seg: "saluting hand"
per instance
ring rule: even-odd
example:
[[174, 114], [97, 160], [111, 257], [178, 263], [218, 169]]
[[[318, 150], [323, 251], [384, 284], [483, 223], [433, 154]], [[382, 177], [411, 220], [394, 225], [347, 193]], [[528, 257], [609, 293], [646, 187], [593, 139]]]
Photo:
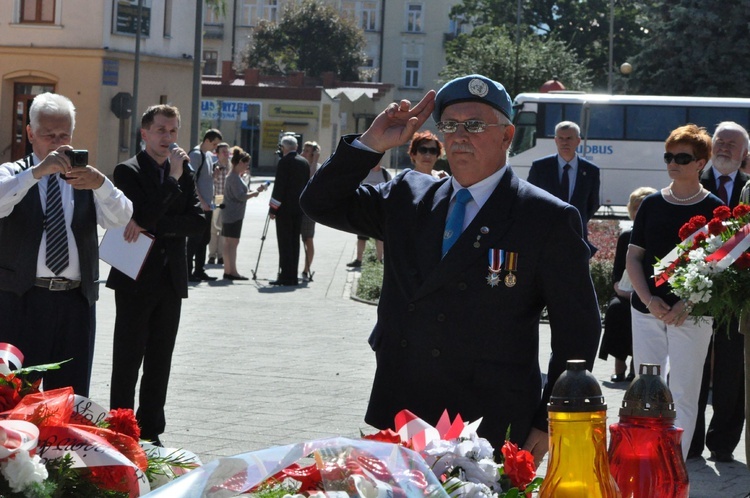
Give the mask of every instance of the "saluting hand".
[[384, 152], [389, 149], [406, 143], [430, 116], [434, 108], [435, 90], [430, 90], [416, 106], [412, 107], [410, 102], [406, 100], [388, 105], [386, 109], [377, 116], [369, 128], [359, 139], [362, 144], [379, 152]]

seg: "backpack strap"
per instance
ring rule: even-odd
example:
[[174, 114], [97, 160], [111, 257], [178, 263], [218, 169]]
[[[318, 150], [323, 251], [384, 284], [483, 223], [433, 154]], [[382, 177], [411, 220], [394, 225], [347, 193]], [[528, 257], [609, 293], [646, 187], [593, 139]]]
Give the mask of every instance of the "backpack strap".
[[200, 146], [199, 146], [195, 148], [201, 155], [201, 163], [197, 170], [196, 171], [196, 181], [199, 179], [203, 168], [203, 166], [205, 163], [206, 156], [204, 152], [200, 149]]

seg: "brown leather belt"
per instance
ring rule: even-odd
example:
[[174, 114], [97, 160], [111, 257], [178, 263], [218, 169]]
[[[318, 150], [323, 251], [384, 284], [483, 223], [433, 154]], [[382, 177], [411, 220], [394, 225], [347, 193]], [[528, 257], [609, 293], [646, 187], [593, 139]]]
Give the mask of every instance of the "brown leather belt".
[[67, 279], [65, 278], [36, 278], [35, 286], [53, 291], [66, 291], [78, 288], [81, 284], [81, 282]]

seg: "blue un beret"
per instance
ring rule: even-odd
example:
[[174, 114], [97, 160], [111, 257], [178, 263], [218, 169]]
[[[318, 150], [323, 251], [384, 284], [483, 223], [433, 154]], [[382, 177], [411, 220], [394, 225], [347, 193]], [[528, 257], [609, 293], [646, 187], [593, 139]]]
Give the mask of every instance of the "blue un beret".
[[436, 122], [440, 120], [441, 115], [446, 106], [457, 103], [473, 101], [486, 104], [498, 110], [510, 119], [512, 111], [511, 100], [503, 85], [484, 76], [476, 74], [472, 74], [454, 79], [445, 84], [437, 93], [435, 100], [435, 107], [433, 113], [433, 117]]

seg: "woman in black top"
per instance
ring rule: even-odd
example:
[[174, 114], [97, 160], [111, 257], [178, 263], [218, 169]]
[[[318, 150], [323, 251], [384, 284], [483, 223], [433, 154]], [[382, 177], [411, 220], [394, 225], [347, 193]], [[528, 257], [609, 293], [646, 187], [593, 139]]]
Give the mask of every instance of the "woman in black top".
[[687, 454], [695, 427], [703, 364], [712, 333], [712, 317], [690, 317], [691, 305], [672, 293], [668, 282], [657, 287], [654, 278], [654, 264], [669, 253], [680, 241], [678, 230], [695, 215], [702, 215], [710, 221], [714, 209], [724, 203], [702, 187], [699, 177], [711, 154], [711, 138], [703, 128], [690, 124], [673, 130], [666, 142], [664, 158], [671, 183], [660, 191], [645, 198], [636, 215], [626, 260], [626, 268], [634, 289], [631, 301], [632, 307], [633, 358], [637, 368], [644, 363], [661, 364], [661, 374], [666, 380], [669, 373], [669, 384], [675, 403], [676, 414], [675, 425], [683, 428], [683, 458]]

